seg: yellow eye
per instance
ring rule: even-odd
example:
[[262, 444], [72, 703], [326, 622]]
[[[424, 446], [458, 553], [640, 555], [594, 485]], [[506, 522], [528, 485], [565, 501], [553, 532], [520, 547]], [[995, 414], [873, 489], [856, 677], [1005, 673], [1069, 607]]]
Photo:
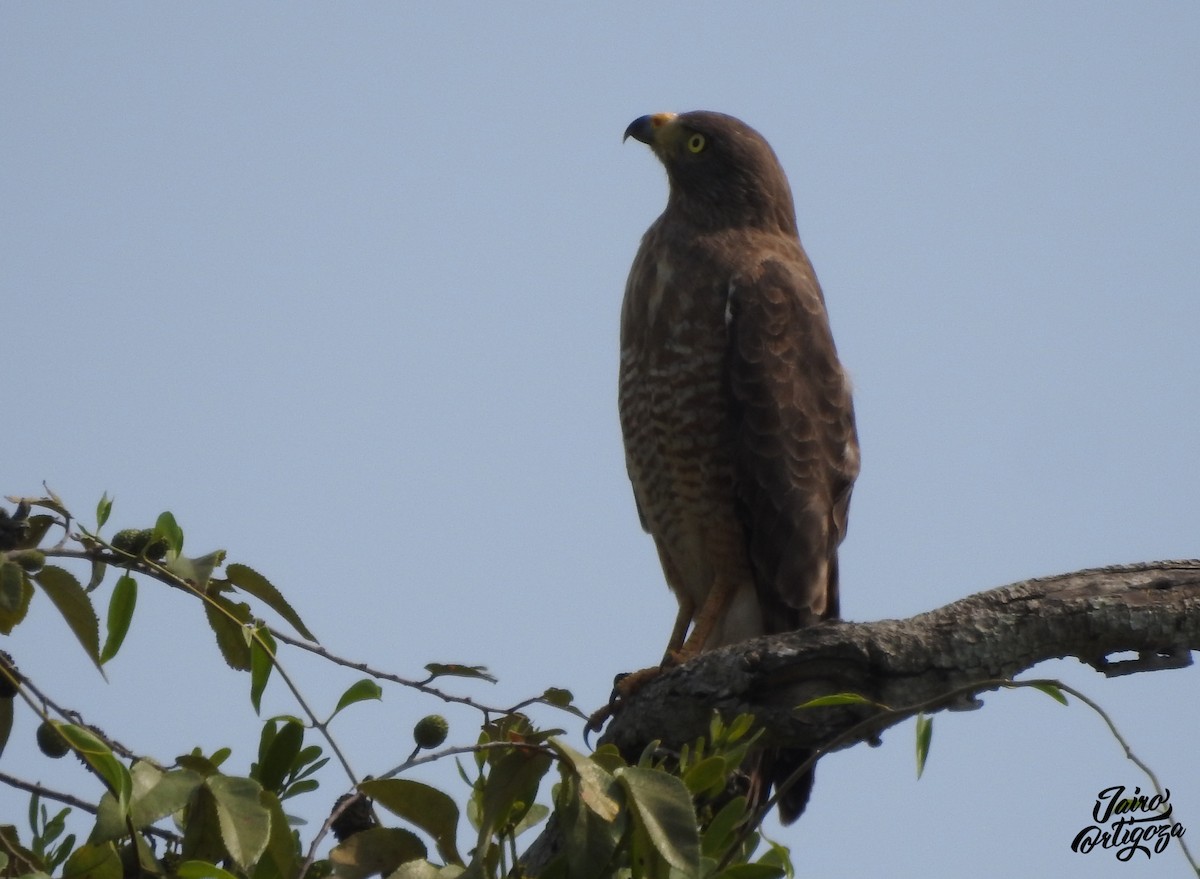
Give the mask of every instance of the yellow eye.
[[704, 150], [706, 145], [706, 140], [704, 136], [698, 133], [694, 133], [687, 139], [687, 148], [691, 153], [696, 154]]

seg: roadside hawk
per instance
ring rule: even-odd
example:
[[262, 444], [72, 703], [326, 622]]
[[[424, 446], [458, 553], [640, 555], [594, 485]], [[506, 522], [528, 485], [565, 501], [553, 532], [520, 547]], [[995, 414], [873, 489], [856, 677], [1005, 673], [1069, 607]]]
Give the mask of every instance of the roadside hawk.
[[[701, 651], [766, 634], [795, 630], [838, 616], [838, 547], [845, 534], [852, 486], [859, 471], [859, 453], [849, 381], [836, 353], [821, 289], [800, 242], [789, 183], [775, 153], [761, 135], [736, 118], [713, 112], [647, 115], [633, 121], [624, 134], [648, 145], [665, 167], [670, 187], [666, 209], [645, 233], [628, 278], [621, 315], [619, 406], [628, 470], [642, 526], [653, 536], [667, 582], [680, 604], [664, 663], [683, 662]], [[752, 802], [765, 803], [771, 785], [782, 783], [809, 753], [776, 750], [763, 752], [750, 770]], [[806, 805], [812, 781], [811, 772], [780, 796], [780, 819], [794, 821]]]

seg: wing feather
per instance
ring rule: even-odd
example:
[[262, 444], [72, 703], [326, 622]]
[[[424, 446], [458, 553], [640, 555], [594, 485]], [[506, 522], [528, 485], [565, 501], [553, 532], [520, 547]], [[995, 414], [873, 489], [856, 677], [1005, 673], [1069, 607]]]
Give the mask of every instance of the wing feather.
[[760, 263], [752, 273], [736, 278], [730, 289], [728, 367], [735, 449], [738, 511], [745, 528], [766, 632], [792, 630], [838, 614], [836, 550], [845, 534], [850, 493], [858, 470], [858, 445], [849, 385], [836, 353], [820, 288], [801, 250], [794, 258], [774, 256]]

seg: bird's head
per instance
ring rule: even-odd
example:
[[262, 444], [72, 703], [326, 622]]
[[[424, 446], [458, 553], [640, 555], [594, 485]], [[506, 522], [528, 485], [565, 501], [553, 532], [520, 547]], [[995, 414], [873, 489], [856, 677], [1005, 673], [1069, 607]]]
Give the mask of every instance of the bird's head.
[[695, 111], [680, 114], [660, 113], [640, 117], [628, 126], [624, 134], [648, 145], [666, 168], [670, 185], [669, 210], [681, 214], [694, 224], [706, 228], [741, 227], [796, 232], [795, 210], [787, 178], [772, 148], [758, 132], [736, 118], [715, 112]]

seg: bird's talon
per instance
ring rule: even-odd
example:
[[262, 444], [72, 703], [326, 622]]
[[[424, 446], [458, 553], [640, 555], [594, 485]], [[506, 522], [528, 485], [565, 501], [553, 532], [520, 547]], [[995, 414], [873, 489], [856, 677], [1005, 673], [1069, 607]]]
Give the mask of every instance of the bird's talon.
[[656, 666], [629, 673], [620, 673], [614, 677], [613, 690], [608, 703], [590, 715], [584, 729], [585, 743], [590, 734], [601, 730], [605, 722], [613, 716], [623, 707], [624, 703], [647, 683], [662, 672], [662, 666]]

